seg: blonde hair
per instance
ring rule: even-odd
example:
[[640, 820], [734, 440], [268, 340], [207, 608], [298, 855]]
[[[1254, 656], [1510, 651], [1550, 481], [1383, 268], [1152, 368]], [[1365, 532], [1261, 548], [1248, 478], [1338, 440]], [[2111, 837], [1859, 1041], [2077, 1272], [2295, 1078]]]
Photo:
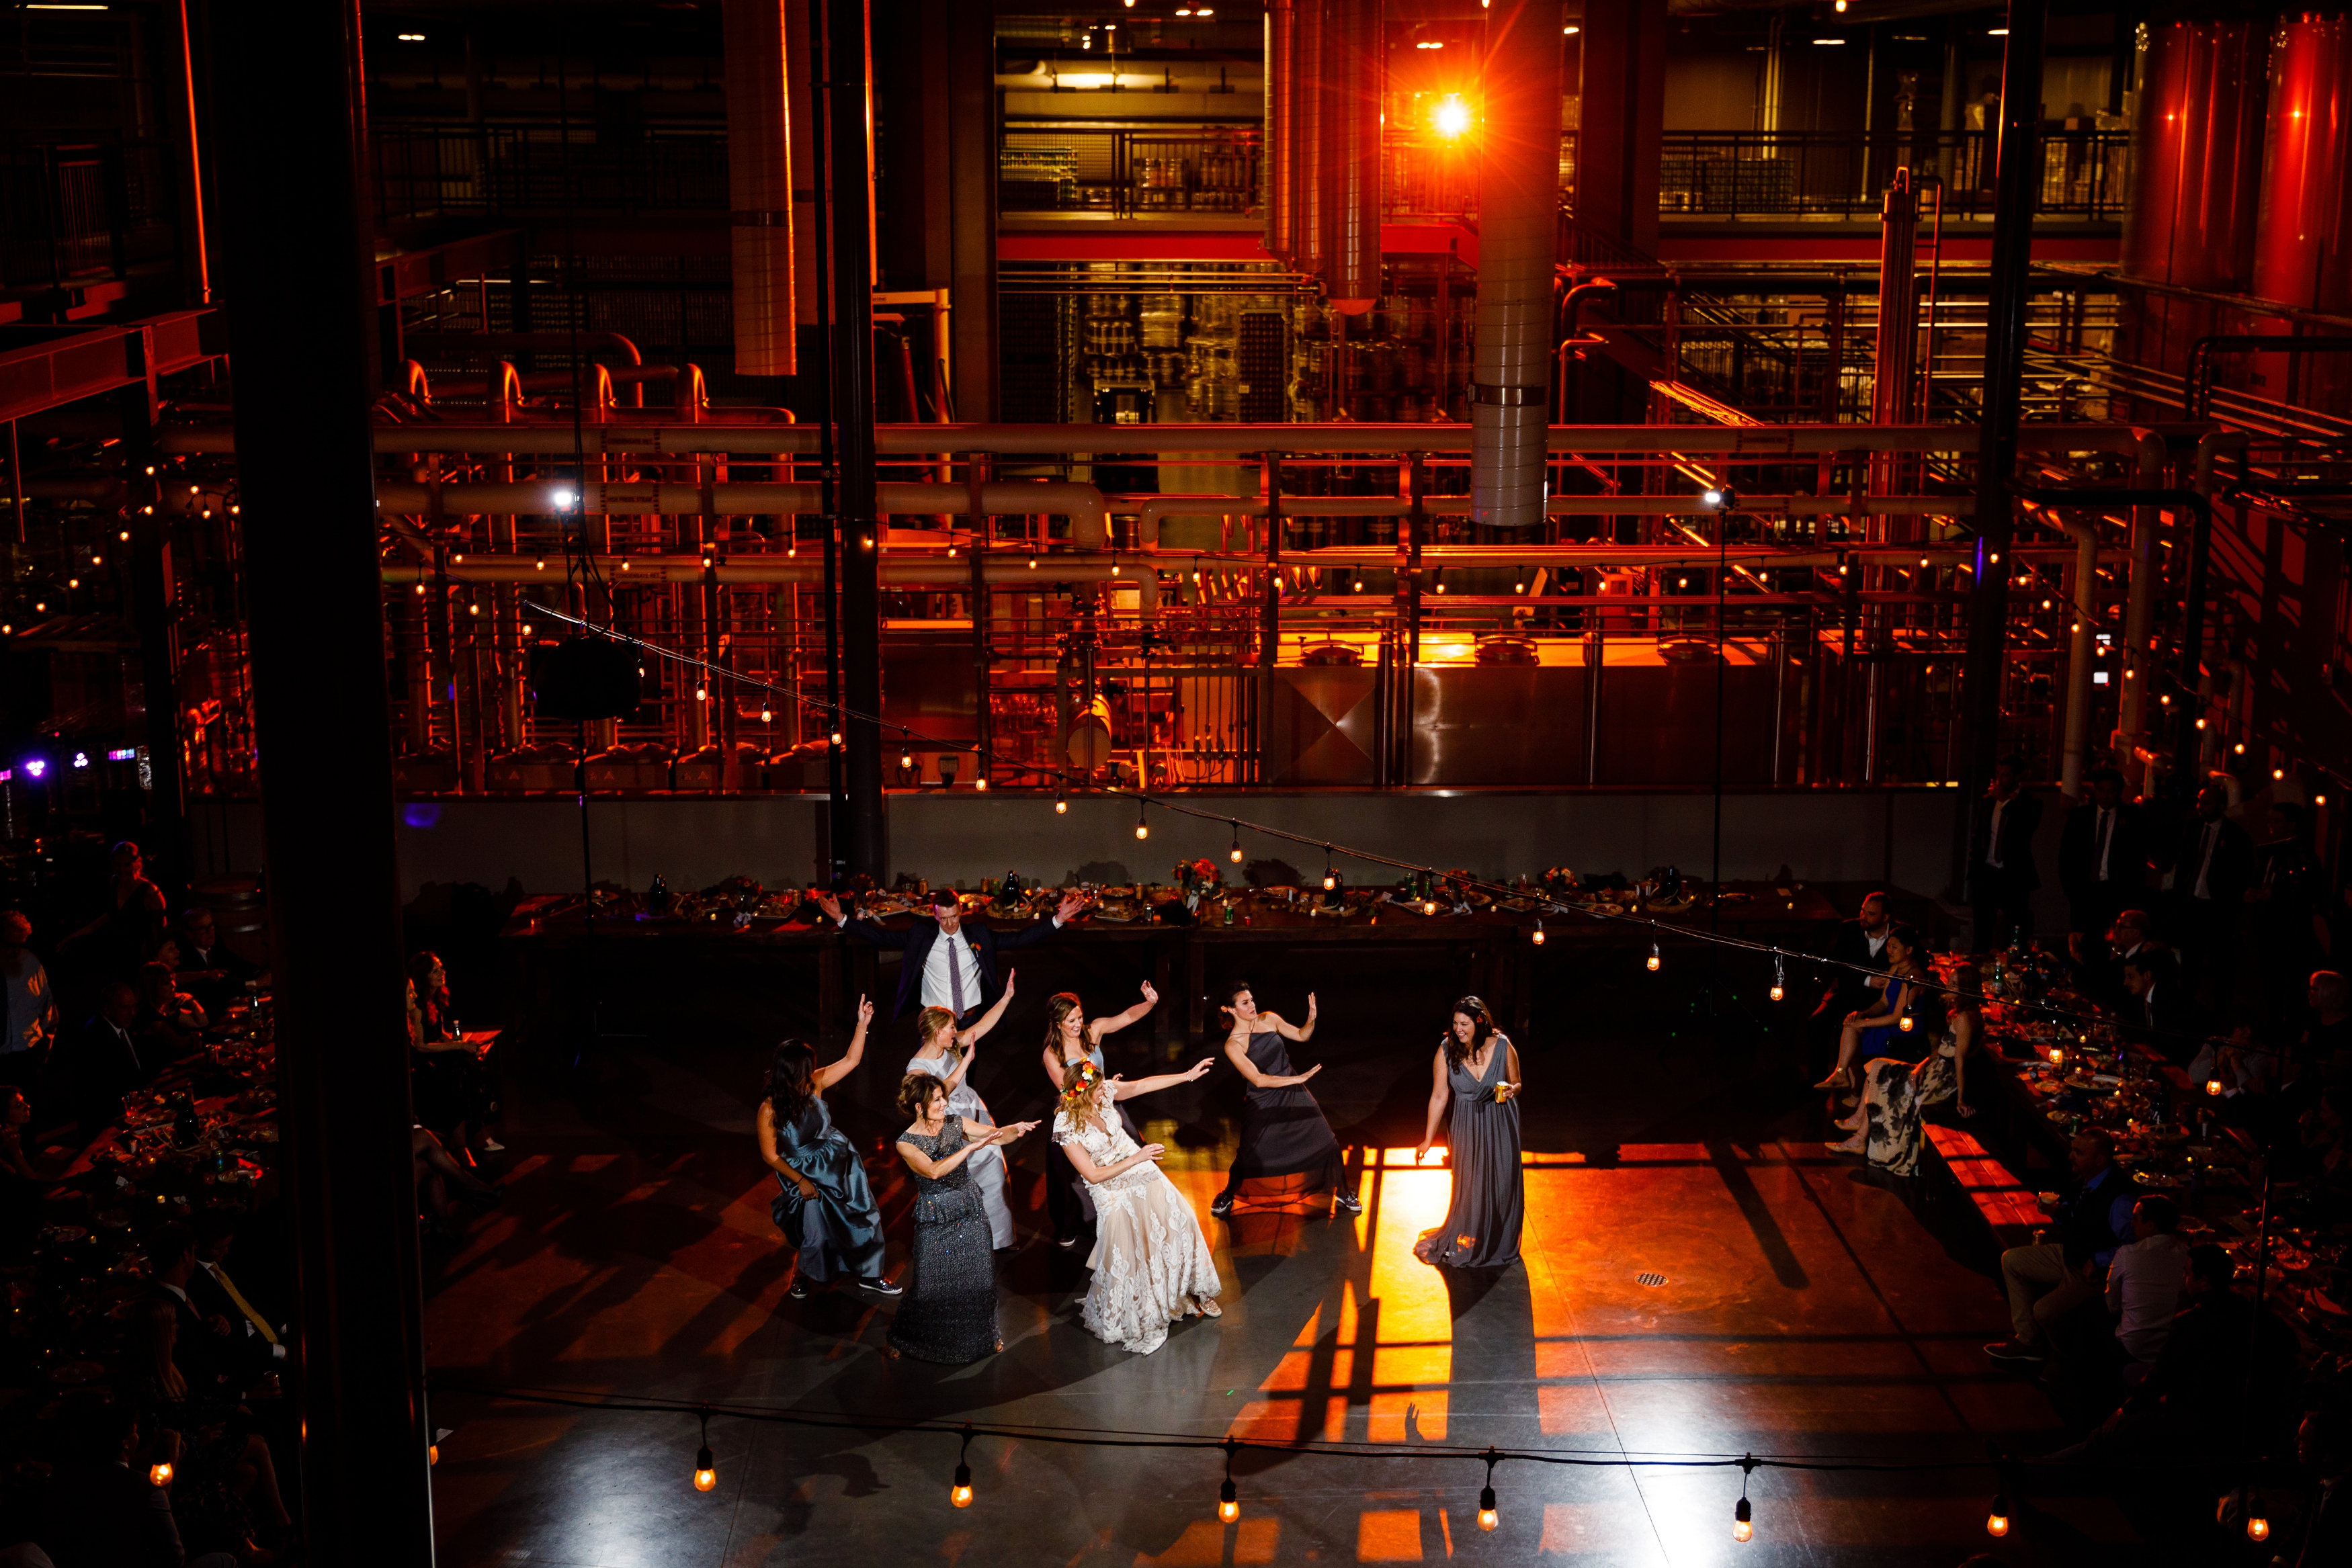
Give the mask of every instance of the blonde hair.
[[942, 1007], [931, 1006], [921, 1009], [918, 1018], [919, 1041], [927, 1048], [935, 1037], [944, 1031], [949, 1037], [946, 1053], [951, 1063], [958, 1058], [959, 1051], [955, 1039], [957, 1016], [951, 1009]]

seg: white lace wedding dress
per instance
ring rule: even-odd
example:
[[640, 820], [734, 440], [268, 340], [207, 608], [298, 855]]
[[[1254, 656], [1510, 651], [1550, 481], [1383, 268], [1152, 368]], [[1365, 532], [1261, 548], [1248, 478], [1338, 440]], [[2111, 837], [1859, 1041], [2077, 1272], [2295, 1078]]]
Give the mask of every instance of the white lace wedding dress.
[[[1094, 1275], [1080, 1314], [1084, 1326], [1099, 1338], [1141, 1354], [1155, 1351], [1166, 1339], [1170, 1323], [1184, 1316], [1192, 1298], [1216, 1296], [1222, 1288], [1214, 1260], [1192, 1210], [1156, 1163], [1146, 1160], [1105, 1182], [1088, 1184], [1097, 1213], [1097, 1240], [1087, 1264]], [[1115, 1121], [1107, 1131], [1090, 1124], [1078, 1127], [1066, 1111], [1056, 1116], [1054, 1131], [1056, 1143], [1079, 1145], [1097, 1167], [1107, 1168], [1136, 1154], [1139, 1146]]]

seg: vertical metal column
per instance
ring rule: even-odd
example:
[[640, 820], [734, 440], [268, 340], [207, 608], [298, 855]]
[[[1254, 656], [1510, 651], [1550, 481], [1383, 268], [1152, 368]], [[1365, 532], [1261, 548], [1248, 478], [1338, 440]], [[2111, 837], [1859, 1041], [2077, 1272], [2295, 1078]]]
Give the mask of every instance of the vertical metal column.
[[871, 262], [872, 166], [867, 107], [867, 8], [866, 0], [824, 0], [827, 70], [824, 88], [834, 328], [832, 381], [835, 461], [839, 475], [835, 506], [841, 519], [841, 608], [845, 755], [847, 870], [881, 878], [885, 858], [880, 734], [880, 620], [872, 371]]
[[1279, 454], [1269, 452], [1264, 455], [1266, 504], [1265, 572], [1261, 608], [1258, 655], [1257, 720], [1258, 784], [1269, 784], [1274, 778], [1273, 726], [1275, 672], [1278, 663], [1280, 629], [1280, 585], [1282, 526]]
[[1952, 854], [1954, 896], [1966, 897], [1968, 817], [1983, 795], [2000, 744], [2000, 701], [2006, 649], [2007, 586], [2012, 525], [2011, 485], [2016, 463], [2034, 204], [2038, 193], [2042, 72], [2047, 0], [2010, 0], [2002, 87], [1980, 440], [1977, 457], [1976, 524], [1979, 535], [1961, 706], [1960, 789], [1967, 810], [1956, 820]]
[[360, 9], [353, 1], [288, 7], [237, 0], [213, 12], [228, 35], [214, 53], [223, 134], [221, 278], [233, 309], [234, 416], [276, 990], [278, 1091], [297, 1263], [295, 1355], [305, 1561], [350, 1568], [417, 1568], [434, 1562], [397, 870], [370, 407], [379, 387], [373, 235], [365, 193]]

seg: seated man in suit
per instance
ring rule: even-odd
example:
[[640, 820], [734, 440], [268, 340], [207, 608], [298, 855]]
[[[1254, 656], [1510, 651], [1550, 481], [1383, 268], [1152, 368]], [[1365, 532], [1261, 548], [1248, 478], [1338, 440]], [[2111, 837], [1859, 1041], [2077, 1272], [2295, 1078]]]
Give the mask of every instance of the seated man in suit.
[[2090, 799], [2069, 813], [2062, 835], [2058, 863], [2061, 884], [2070, 904], [2069, 950], [2076, 964], [2095, 962], [2095, 946], [2127, 905], [2137, 903], [2145, 891], [2148, 857], [2147, 831], [2140, 809], [2124, 799], [2124, 777], [2114, 768], [2101, 768], [2088, 777]]
[[140, 1011], [134, 988], [119, 980], [101, 988], [96, 1013], [59, 1042], [48, 1063], [41, 1102], [46, 1119], [69, 1118], [90, 1133], [120, 1118], [122, 1098], [145, 1083], [160, 1063], [146, 1061], [133, 1033]]
[[1835, 1057], [1841, 1028], [1848, 1015], [1872, 1009], [1885, 990], [1886, 980], [1882, 955], [1888, 935], [1895, 929], [1885, 893], [1873, 891], [1861, 901], [1856, 916], [1839, 925], [1825, 956], [1830, 965], [1822, 971], [1823, 988], [1807, 1026], [1818, 1056], [1825, 1062]]
[[173, 976], [180, 988], [194, 995], [214, 1023], [224, 1019], [228, 1003], [244, 994], [247, 983], [265, 978], [259, 967], [222, 945], [212, 911], [193, 904], [183, 910], [176, 935], [182, 964]]
[[2187, 1063], [2197, 1053], [2207, 1032], [2206, 1022], [2169, 956], [2158, 950], [2145, 951], [2124, 961], [2124, 984], [2128, 998], [2121, 1009], [2124, 1023], [2150, 1046], [2176, 1064]]
[[244, 1382], [275, 1370], [285, 1360], [284, 1324], [273, 1321], [230, 1276], [226, 1266], [237, 1231], [237, 1216], [224, 1208], [206, 1209], [198, 1218], [195, 1266], [184, 1284], [191, 1302], [211, 1325], [228, 1324], [228, 1355], [238, 1366]]
[[1075, 891], [1065, 895], [1050, 922], [1041, 921], [1010, 936], [1000, 937], [983, 918], [964, 924], [958, 892], [944, 885], [931, 890], [929, 921], [918, 918], [908, 929], [896, 932], [866, 919], [850, 920], [833, 894], [820, 894], [816, 900], [827, 916], [849, 933], [879, 947], [905, 952], [893, 1017], [902, 1016], [912, 1007], [940, 1007], [955, 1014], [960, 1027], [968, 1025], [991, 1005], [1002, 989], [995, 955], [1041, 943], [1085, 908], [1087, 895]]

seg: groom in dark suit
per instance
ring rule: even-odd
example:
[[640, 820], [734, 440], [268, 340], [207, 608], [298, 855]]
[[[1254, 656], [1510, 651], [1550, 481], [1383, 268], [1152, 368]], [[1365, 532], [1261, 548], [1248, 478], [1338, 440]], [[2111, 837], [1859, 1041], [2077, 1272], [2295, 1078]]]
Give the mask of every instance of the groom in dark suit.
[[1066, 894], [1051, 921], [1039, 921], [1010, 936], [999, 936], [983, 918], [967, 926], [962, 922], [959, 894], [950, 887], [937, 887], [930, 893], [930, 920], [917, 919], [907, 930], [894, 931], [866, 919], [850, 920], [832, 894], [818, 894], [817, 904], [838, 926], [876, 946], [905, 952], [893, 1017], [902, 1017], [913, 1005], [946, 1007], [965, 1025], [992, 1003], [1002, 988], [995, 955], [1041, 943], [1085, 908], [1088, 897], [1077, 891]]

